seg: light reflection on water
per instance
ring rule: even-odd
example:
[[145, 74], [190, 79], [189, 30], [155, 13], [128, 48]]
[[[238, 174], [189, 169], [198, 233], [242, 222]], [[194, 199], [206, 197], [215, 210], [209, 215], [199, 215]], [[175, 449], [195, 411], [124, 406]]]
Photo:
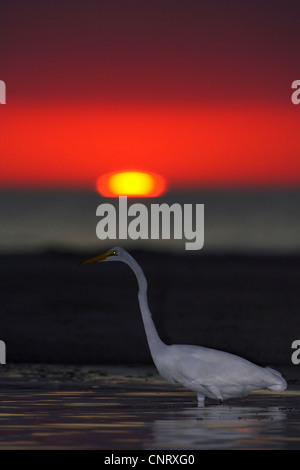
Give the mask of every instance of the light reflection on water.
[[300, 424], [299, 387], [295, 385], [282, 394], [262, 392], [254, 393], [245, 398], [229, 401], [222, 405], [217, 405], [211, 401], [205, 408], [198, 408], [194, 394], [184, 390], [171, 387], [154, 374], [125, 374], [120, 371], [115, 374], [104, 373], [97, 370], [82, 369], [57, 371], [57, 368], [46, 368], [46, 373], [41, 374], [39, 370], [30, 365], [25, 372], [15, 368], [0, 374], [0, 449], [42, 449], [53, 448], [123, 450], [144, 450], [173, 449], [183, 450], [212, 449], [300, 449]]
[[201, 409], [190, 408], [174, 414], [170, 413], [167, 420], [156, 420], [153, 424], [153, 434], [155, 438], [154, 448], [166, 449], [174, 444], [177, 449], [201, 449], [252, 448], [267, 448], [277, 447], [276, 436], [273, 440], [274, 429], [276, 435], [277, 431], [284, 432], [284, 423], [286, 419], [286, 414], [275, 407], [260, 408], [252, 406], [239, 406], [235, 407], [223, 405], [221, 406], [216, 405]]

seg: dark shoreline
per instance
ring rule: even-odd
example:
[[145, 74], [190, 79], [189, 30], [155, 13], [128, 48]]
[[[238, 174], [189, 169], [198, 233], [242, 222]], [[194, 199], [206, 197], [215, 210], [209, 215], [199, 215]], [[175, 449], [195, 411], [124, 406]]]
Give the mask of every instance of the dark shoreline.
[[[77, 253], [49, 250], [48, 252], [32, 254], [0, 254], [1, 311], [0, 330], [0, 339], [5, 341], [7, 349], [7, 363], [90, 364], [152, 364], [138, 307], [136, 281], [130, 269], [122, 263], [79, 267], [78, 263], [95, 252]], [[300, 295], [299, 290], [300, 268], [300, 255], [264, 254], [176, 254], [140, 251], [133, 254], [144, 269], [148, 282], [150, 307], [159, 333], [166, 343], [178, 343], [197, 344], [227, 351], [241, 355], [259, 364], [286, 366], [291, 366], [291, 343], [300, 337]]]

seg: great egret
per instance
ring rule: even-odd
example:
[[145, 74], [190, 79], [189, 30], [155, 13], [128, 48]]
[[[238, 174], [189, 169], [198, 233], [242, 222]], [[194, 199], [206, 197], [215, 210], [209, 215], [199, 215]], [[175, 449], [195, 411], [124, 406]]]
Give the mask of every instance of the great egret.
[[246, 395], [253, 390], [266, 388], [278, 392], [284, 391], [288, 385], [279, 372], [268, 367], [264, 368], [254, 364], [245, 359], [230, 353], [199, 346], [189, 345], [166, 345], [160, 338], [155, 327], [148, 305], [147, 296], [147, 281], [141, 268], [135, 260], [124, 248], [115, 247], [104, 253], [79, 264], [86, 264], [105, 261], [121, 261], [127, 264], [133, 271], [137, 279], [139, 289], [138, 296], [141, 313], [148, 342], [152, 357], [158, 371], [162, 377], [172, 384], [180, 384], [196, 393], [199, 406], [204, 405], [205, 396], [221, 401], [231, 398]]

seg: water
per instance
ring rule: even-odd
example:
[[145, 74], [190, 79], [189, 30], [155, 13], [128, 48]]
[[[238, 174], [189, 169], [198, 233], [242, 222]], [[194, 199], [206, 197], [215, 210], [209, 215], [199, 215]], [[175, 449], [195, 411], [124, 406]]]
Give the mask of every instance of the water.
[[220, 406], [211, 401], [203, 409], [196, 406], [195, 394], [184, 389], [172, 387], [161, 379], [152, 368], [100, 367], [43, 366], [23, 365], [1, 369], [0, 412], [0, 449], [72, 449], [133, 450], [185, 450], [189, 451], [219, 449], [300, 449], [300, 391], [299, 382], [289, 385], [288, 390], [280, 394], [264, 391], [254, 392], [247, 397], [231, 400]]
[[[96, 272], [78, 268], [79, 254], [68, 255], [69, 251], [98, 251], [104, 245], [96, 237], [96, 207], [105, 200], [91, 192], [7, 192], [0, 192], [0, 253], [13, 254], [1, 257], [1, 339], [7, 343], [8, 365], [0, 366], [0, 449], [72, 449], [133, 450], [272, 449], [300, 449], [300, 384], [297, 366], [292, 366], [297, 379], [290, 380], [288, 389], [285, 393], [256, 392], [247, 397], [229, 401], [220, 406], [210, 401], [205, 408], [197, 408], [195, 393], [172, 387], [159, 378], [152, 367], [63, 366], [64, 361], [79, 364], [94, 359], [97, 363], [138, 360], [149, 363], [145, 354], [149, 354], [141, 324], [137, 322], [136, 302], [133, 281], [122, 268]], [[204, 339], [210, 345], [219, 349], [244, 348], [244, 352], [265, 363], [286, 365], [291, 363], [291, 344], [297, 337], [299, 313], [299, 257], [294, 256], [300, 249], [300, 191], [262, 191], [208, 192], [166, 195], [160, 202], [205, 203], [205, 252], [271, 253], [271, 257], [260, 259], [222, 257], [203, 259], [201, 264], [192, 258], [144, 255], [142, 264], [149, 277], [154, 304], [159, 312], [160, 329], [167, 325], [170, 342], [200, 344]], [[180, 240], [134, 241], [134, 247], [155, 250], [184, 251], [184, 243]], [[27, 255], [19, 256], [13, 253], [43, 251], [55, 248], [62, 254]], [[11, 361], [21, 362], [24, 358], [30, 362], [59, 362], [61, 365], [13, 365]], [[127, 307], [125, 324], [118, 321], [123, 311], [124, 303]], [[286, 257], [271, 258], [274, 254], [283, 253]], [[197, 312], [201, 300], [201, 318]]]
[[[172, 193], [155, 200], [156, 203], [176, 203], [205, 204], [205, 251], [249, 251], [294, 252], [300, 250], [300, 220], [299, 216], [300, 190], [264, 191], [206, 191], [190, 193]], [[94, 192], [62, 191], [47, 192], [43, 191], [27, 192], [1, 191], [0, 196], [0, 213], [1, 217], [0, 234], [0, 251], [30, 251], [57, 248], [64, 250], [93, 250], [102, 244], [96, 236], [96, 225], [99, 220], [96, 216], [96, 208], [103, 202], [112, 202], [116, 204], [116, 200], [104, 199]], [[184, 251], [184, 240], [151, 240], [122, 241], [123, 246], [155, 250], [169, 250]], [[140, 199], [139, 201], [149, 206], [153, 199]], [[110, 247], [113, 243], [108, 241]]]

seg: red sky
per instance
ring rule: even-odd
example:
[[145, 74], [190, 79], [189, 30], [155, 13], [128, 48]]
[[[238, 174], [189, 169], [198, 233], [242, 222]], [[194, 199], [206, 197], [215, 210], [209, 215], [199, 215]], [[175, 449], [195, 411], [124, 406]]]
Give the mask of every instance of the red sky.
[[300, 2], [239, 0], [226, 2], [162, 1], [57, 1], [20, 1], [2, 2], [0, 7], [1, 75], [7, 86], [7, 104], [0, 107], [0, 186], [5, 187], [46, 187], [64, 186], [93, 187], [98, 176], [103, 173], [125, 169], [147, 170], [162, 174], [172, 187], [200, 187], [271, 185], [300, 185], [300, 107], [291, 103], [291, 83], [300, 77], [297, 63], [300, 47]]

